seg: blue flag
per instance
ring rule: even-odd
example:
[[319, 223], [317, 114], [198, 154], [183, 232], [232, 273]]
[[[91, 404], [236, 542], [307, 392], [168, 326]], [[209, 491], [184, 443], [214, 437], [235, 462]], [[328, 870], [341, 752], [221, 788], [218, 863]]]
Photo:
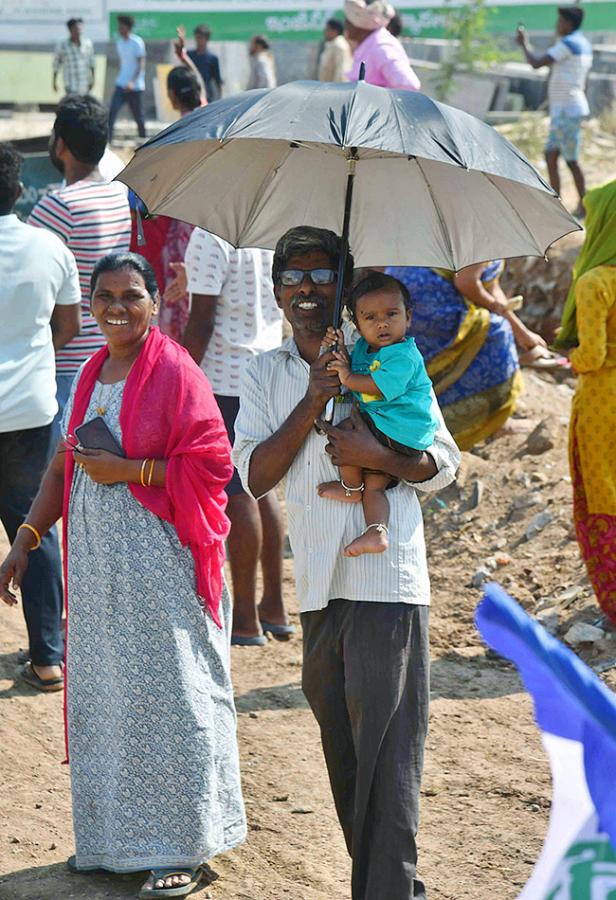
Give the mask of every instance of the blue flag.
[[616, 697], [573, 652], [552, 636], [497, 585], [490, 583], [476, 612], [476, 624], [485, 641], [501, 655], [514, 663], [534, 701], [535, 715], [551, 765], [553, 785], [552, 806], [549, 827], [543, 849], [529, 881], [517, 900], [616, 900]]

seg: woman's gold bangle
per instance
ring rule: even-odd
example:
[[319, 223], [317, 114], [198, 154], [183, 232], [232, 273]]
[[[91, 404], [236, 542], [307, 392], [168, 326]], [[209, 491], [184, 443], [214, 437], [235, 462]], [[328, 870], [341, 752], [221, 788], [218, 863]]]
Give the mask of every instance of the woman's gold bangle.
[[149, 472], [147, 480], [147, 486], [150, 487], [151, 485], [154, 469], [155, 464], [155, 460], [151, 458]]
[[140, 474], [140, 482], [141, 486], [146, 487], [146, 483], [144, 479], [145, 469], [148, 462], [148, 458], [145, 458], [142, 463], [141, 465]]
[[41, 544], [42, 540], [41, 536], [39, 532], [35, 527], [28, 523], [23, 523], [18, 527], [18, 531], [22, 529], [26, 529], [30, 531], [35, 537], [37, 542], [35, 546], [31, 548], [31, 551], [39, 548]]

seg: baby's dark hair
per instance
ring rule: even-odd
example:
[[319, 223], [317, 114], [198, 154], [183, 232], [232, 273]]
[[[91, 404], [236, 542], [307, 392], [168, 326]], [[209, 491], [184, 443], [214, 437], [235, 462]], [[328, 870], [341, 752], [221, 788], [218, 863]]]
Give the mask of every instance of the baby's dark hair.
[[410, 294], [406, 286], [400, 281], [394, 277], [378, 271], [371, 271], [369, 274], [362, 278], [354, 285], [346, 302], [346, 306], [353, 319], [356, 320], [356, 309], [358, 301], [365, 295], [378, 291], [384, 291], [390, 293], [399, 293], [402, 299], [404, 305], [407, 310], [411, 309], [411, 299]]

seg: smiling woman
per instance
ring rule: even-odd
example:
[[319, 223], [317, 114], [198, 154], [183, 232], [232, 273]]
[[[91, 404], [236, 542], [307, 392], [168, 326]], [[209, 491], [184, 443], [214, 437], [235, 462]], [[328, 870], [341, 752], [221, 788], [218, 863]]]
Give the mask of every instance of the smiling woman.
[[[132, 253], [103, 257], [92, 274], [91, 308], [108, 344], [81, 368], [65, 411], [63, 430], [66, 439], [50, 466], [27, 519], [33, 531], [24, 528], [0, 570], [0, 583], [19, 585], [37, 540], [63, 515], [67, 604], [70, 609], [67, 644], [67, 736], [70, 759], [76, 854], [68, 864], [79, 872], [99, 868], [118, 873], [152, 869], [141, 895], [151, 897], [189, 893], [203, 876], [202, 863], [245, 840], [245, 820], [240, 787], [233, 700], [229, 669], [230, 601], [222, 576], [223, 543], [228, 531], [225, 488], [232, 471], [227, 433], [207, 379], [182, 348], [150, 325], [158, 304], [158, 289], [149, 263]], [[89, 448], [77, 446], [77, 436], [91, 422], [89, 433], [110, 433], [126, 456], [118, 456], [91, 439]], [[93, 659], [96, 671], [105, 673], [104, 690], [93, 676]], [[14, 594], [6, 588], [2, 599], [14, 603]]]

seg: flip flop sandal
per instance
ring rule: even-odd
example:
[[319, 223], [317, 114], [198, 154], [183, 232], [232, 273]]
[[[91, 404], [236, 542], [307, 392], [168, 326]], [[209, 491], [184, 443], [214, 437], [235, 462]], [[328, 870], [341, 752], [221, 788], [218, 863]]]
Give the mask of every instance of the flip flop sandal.
[[267, 644], [267, 639], [263, 633], [262, 635], [246, 636], [237, 635], [231, 634], [231, 646], [241, 646], [245, 647], [254, 646], [263, 646]]
[[50, 679], [41, 679], [34, 669], [30, 660], [23, 667], [20, 673], [21, 679], [31, 686], [40, 691], [45, 692], [54, 692], [61, 691], [64, 686], [64, 680], [63, 676], [58, 678]]
[[546, 351], [544, 355], [534, 358], [528, 355], [533, 353], [529, 350], [526, 354], [522, 354], [519, 358], [520, 365], [525, 368], [541, 370], [552, 370], [570, 366], [569, 360], [565, 357], [559, 355], [551, 351]]
[[281, 641], [288, 641], [292, 635], [294, 635], [296, 631], [295, 626], [290, 624], [282, 625], [271, 623], [264, 620], [259, 620], [264, 634], [270, 633], [274, 639]]
[[182, 897], [186, 896], [196, 888], [204, 878], [205, 874], [203, 867], [198, 867], [196, 870], [176, 868], [163, 868], [150, 871], [150, 876], [155, 884], [157, 880], [168, 878], [174, 876], [189, 875], [191, 879], [189, 883], [169, 888], [147, 888], [143, 886], [138, 895], [139, 898], [170, 897]]

